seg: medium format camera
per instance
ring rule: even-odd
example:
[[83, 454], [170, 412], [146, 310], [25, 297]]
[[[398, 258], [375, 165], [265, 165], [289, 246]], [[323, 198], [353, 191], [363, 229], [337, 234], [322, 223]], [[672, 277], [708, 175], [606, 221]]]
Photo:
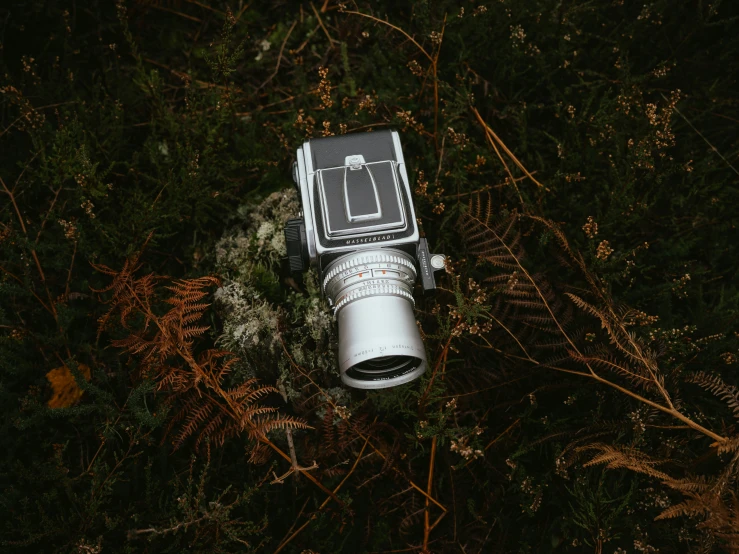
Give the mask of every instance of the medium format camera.
[[302, 272], [313, 266], [318, 272], [321, 289], [333, 310], [339, 329], [339, 365], [342, 381], [351, 387], [363, 389], [378, 389], [404, 384], [422, 375], [427, 368], [426, 354], [415, 319], [413, 289], [418, 277], [425, 293], [435, 289], [434, 272], [444, 268], [444, 255], [430, 255], [426, 238], [420, 238], [404, 159], [398, 133], [394, 131], [375, 131], [307, 140], [297, 151], [297, 160], [293, 166], [293, 177], [301, 197], [302, 211], [299, 218], [288, 220], [284, 231], [291, 271]]

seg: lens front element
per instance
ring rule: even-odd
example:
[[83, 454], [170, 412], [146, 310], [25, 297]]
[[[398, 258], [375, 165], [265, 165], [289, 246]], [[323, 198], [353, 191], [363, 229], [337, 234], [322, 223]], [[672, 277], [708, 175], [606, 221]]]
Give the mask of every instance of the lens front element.
[[372, 249], [349, 254], [334, 261], [326, 271], [323, 286], [326, 294], [333, 304], [339, 327], [339, 366], [343, 382], [355, 388], [376, 389], [395, 386], [415, 379], [426, 371], [426, 355], [413, 312], [414, 300], [411, 292], [416, 279], [415, 264], [409, 255], [399, 250], [383, 249]]

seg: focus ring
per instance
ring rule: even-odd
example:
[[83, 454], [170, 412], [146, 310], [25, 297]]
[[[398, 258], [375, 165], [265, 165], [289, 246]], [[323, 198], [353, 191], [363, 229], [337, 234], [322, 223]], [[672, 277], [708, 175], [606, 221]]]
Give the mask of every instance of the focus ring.
[[341, 308], [354, 301], [366, 297], [378, 294], [399, 296], [410, 301], [415, 308], [415, 301], [412, 295], [397, 285], [389, 284], [377, 287], [363, 288], [350, 293], [342, 298], [334, 307], [334, 315], [336, 315]]
[[416, 271], [415, 265], [403, 256], [383, 253], [384, 254], [360, 255], [351, 257], [346, 261], [331, 269], [327, 274], [323, 282], [323, 291], [325, 292], [328, 284], [332, 279], [344, 271], [348, 270], [356, 266], [377, 263], [393, 263], [403, 265], [412, 270], [415, 277]]

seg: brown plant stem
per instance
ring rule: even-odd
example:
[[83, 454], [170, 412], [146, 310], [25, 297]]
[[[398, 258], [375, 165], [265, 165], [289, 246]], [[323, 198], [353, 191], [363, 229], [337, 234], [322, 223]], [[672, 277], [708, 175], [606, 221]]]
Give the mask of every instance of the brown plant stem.
[[[45, 276], [38, 257], [34, 248], [31, 248], [31, 253], [38, 271], [46, 293], [48, 301], [48, 306], [42, 302], [36, 293], [32, 291], [33, 296], [37, 298], [45, 309], [51, 313], [59, 329], [60, 334], [64, 335], [62, 327], [60, 325], [55, 303], [51, 296]], [[24, 234], [28, 240], [28, 233], [13, 192], [9, 190], [4, 180], [0, 176], [0, 183], [5, 191], [8, 195], [14, 208]], [[65, 346], [68, 357], [72, 357], [69, 347]], [[59, 191], [58, 190], [51, 207], [57, 200]], [[11, 275], [13, 274], [4, 269], [2, 270]], [[41, 231], [35, 239], [38, 240]], [[17, 280], [22, 283], [22, 281], [16, 277]]]
[[332, 47], [337, 41], [331, 37], [321, 18], [319, 13], [312, 1], [311, 0], [310, 5], [318, 21], [321, 28], [328, 39]]
[[[317, 513], [321, 511], [327, 505], [329, 498], [327, 497], [319, 507], [316, 513], [315, 513], [307, 520], [293, 533], [288, 537], [282, 541], [273, 554], [278, 554], [287, 544], [303, 530], [317, 517]], [[359, 462], [362, 458], [365, 450], [369, 442], [369, 438], [365, 438], [365, 442], [349, 472], [344, 477], [340, 483], [335, 488], [333, 492], [336, 494], [352, 474], [356, 468]]]
[[445, 367], [447, 357], [451, 342], [454, 336], [453, 331], [463, 322], [463, 316], [459, 316], [441, 352], [432, 372], [431, 377], [419, 401], [419, 413], [422, 413], [425, 407], [426, 401], [437, 374], [440, 368]]
[[[490, 190], [496, 188], [503, 188], [510, 185], [509, 180], [507, 180], [503, 183], [494, 185], [487, 185], [479, 189], [464, 193], [441, 196], [440, 199], [447, 200], [455, 198], [457, 199], [469, 196]], [[519, 182], [526, 179], [528, 177], [524, 176], [522, 177], [514, 178], [514, 182]], [[533, 175], [537, 173], [537, 171], [533, 171], [532, 174]]]
[[290, 27], [285, 38], [282, 43], [279, 51], [278, 58], [276, 66], [274, 70], [268, 78], [256, 89], [255, 94], [268, 84], [278, 73], [283, 57], [284, 48], [294, 29], [297, 23], [297, 20], [295, 20]]
[[342, 10], [341, 13], [358, 15], [386, 25], [395, 30], [401, 33], [411, 42], [416, 46], [419, 50], [429, 61], [433, 63], [433, 59], [423, 47], [410, 36], [407, 32], [400, 28], [384, 20], [378, 18], [358, 11]]
[[485, 123], [475, 108], [472, 108], [479, 121], [482, 124], [485, 131], [485, 137], [491, 146], [504, 167], [508, 176], [510, 183], [514, 188], [519, 198], [519, 202], [524, 209], [526, 207], [519, 189], [516, 183], [517, 182], [500, 152], [489, 131], [491, 131], [489, 127]]
[[485, 122], [475, 107], [472, 107], [472, 111], [489, 136], [497, 142], [502, 149], [525, 174], [540, 188], [546, 188], [544, 185], [534, 178], [532, 173], [528, 171], [525, 167], [494, 132]]
[[427, 495], [425, 503], [424, 518], [424, 531], [422, 551], [424, 553], [428, 552], [428, 544], [431, 528], [429, 524], [429, 500], [431, 493], [433, 483], [434, 463], [436, 454], [437, 440], [437, 436], [433, 436], [429, 465], [429, 471], [427, 485]]
[[434, 138], [435, 148], [437, 152], [439, 151], [438, 138], [438, 115], [439, 109], [438, 78], [437, 66], [444, 34], [447, 16], [445, 13], [440, 35], [439, 42], [437, 49], [432, 62], [434, 83]]

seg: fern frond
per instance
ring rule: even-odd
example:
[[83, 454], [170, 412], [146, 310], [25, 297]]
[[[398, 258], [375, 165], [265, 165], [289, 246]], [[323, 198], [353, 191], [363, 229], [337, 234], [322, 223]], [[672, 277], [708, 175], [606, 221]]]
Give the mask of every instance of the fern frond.
[[665, 481], [671, 480], [671, 477], [665, 473], [655, 469], [654, 466], [665, 462], [648, 458], [645, 454], [635, 449], [629, 448], [622, 449], [618, 447], [602, 443], [595, 443], [577, 448], [578, 451], [596, 450], [600, 452], [589, 461], [582, 465], [585, 467], [601, 464], [605, 464], [608, 469], [626, 468], [636, 472], [645, 474], [659, 479]]
[[488, 192], [484, 202], [481, 194], [473, 195], [470, 199], [467, 211], [461, 216], [459, 226], [461, 233], [470, 252], [477, 257], [499, 267], [514, 269], [519, 268], [519, 261], [524, 255], [523, 249], [520, 243], [520, 234], [515, 229], [515, 224], [518, 218], [517, 212], [512, 212], [508, 217], [497, 223], [493, 221], [492, 198]]
[[603, 312], [573, 293], [565, 292], [564, 294], [573, 301], [577, 307], [589, 314], [597, 318], [601, 321], [602, 328], [607, 330], [609, 334], [613, 333], [612, 325], [607, 315]]
[[696, 496], [695, 498], [691, 498], [669, 508], [668, 508], [655, 517], [655, 520], [669, 519], [681, 516], [695, 516], [710, 512], [710, 507], [706, 502], [704, 498], [700, 496]]
[[649, 375], [645, 375], [643, 369], [638, 367], [633, 367], [625, 363], [618, 360], [611, 355], [607, 355], [602, 358], [598, 357], [580, 355], [573, 351], [569, 351], [571, 358], [576, 361], [585, 364], [589, 364], [595, 367], [616, 373], [626, 378], [634, 385], [643, 388], [653, 388], [656, 384]]
[[724, 442], [714, 443], [717, 448], [717, 453], [720, 454], [732, 452], [739, 450], [739, 435], [731, 438]]
[[[113, 341], [113, 345], [138, 358], [141, 373], [155, 379], [157, 390], [168, 393], [163, 403], [179, 407], [165, 428], [165, 438], [176, 429], [172, 441], [175, 450], [191, 437], [196, 437], [195, 450], [199, 449], [203, 443], [218, 445], [247, 429], [251, 439], [258, 439], [271, 429], [283, 428], [309, 428], [305, 422], [297, 418], [282, 416], [275, 407], [260, 405], [259, 400], [278, 390], [271, 386], [258, 386], [255, 379], [225, 389], [224, 380], [238, 359], [229, 351], [218, 349], [205, 350], [196, 357], [193, 352], [194, 340], [203, 335], [210, 327], [198, 324], [211, 304], [202, 300], [208, 295], [207, 288], [221, 283], [220, 279], [212, 276], [172, 281], [165, 289], [171, 293], [168, 298], [158, 299], [155, 286], [166, 277], [150, 274], [136, 279], [134, 274], [141, 267], [136, 256], [126, 261], [120, 272], [103, 265], [93, 266], [100, 272], [113, 278], [108, 286], [94, 291], [100, 293], [112, 292], [108, 311], [99, 319], [98, 334], [109, 325], [112, 317], [117, 313], [126, 329], [135, 316], [143, 316], [143, 328], [131, 329], [127, 337]], [[158, 316], [159, 306], [155, 301], [170, 307], [164, 315]]]
[[333, 423], [334, 413], [331, 405], [326, 405], [326, 412], [322, 420], [321, 425], [322, 432], [320, 445], [321, 451], [325, 454], [329, 454], [335, 452], [337, 443], [336, 436], [336, 429]]
[[275, 429], [306, 429], [310, 427], [301, 419], [290, 416], [276, 416], [273, 418], [269, 418], [255, 419], [256, 428], [254, 431], [250, 431], [250, 435], [257, 436], [257, 433], [261, 434], [265, 434]]
[[533, 300], [517, 300], [513, 299], [508, 301], [508, 303], [513, 306], [534, 310], [546, 310], [547, 308], [542, 302]]
[[250, 455], [248, 459], [249, 463], [260, 465], [266, 463], [269, 459], [271, 451], [268, 446], [260, 442], [256, 442], [251, 450]]
[[215, 435], [217, 430], [225, 423], [229, 421], [226, 412], [222, 411], [214, 415], [199, 433], [198, 438], [195, 444], [195, 450], [198, 451], [202, 441]]
[[197, 327], [193, 326], [189, 327], [183, 328], [182, 332], [182, 336], [188, 339], [195, 337], [200, 336], [206, 332], [211, 326], [201, 326]]
[[531, 346], [535, 348], [546, 349], [556, 349], [568, 347], [570, 344], [568, 340], [562, 339], [555, 339], [557, 340], [552, 340], [540, 342], [534, 342]]
[[706, 476], [699, 475], [697, 476], [692, 476], [679, 479], [673, 479], [665, 483], [670, 487], [675, 490], [688, 493], [699, 493], [704, 492], [710, 489], [712, 484]]
[[735, 418], [739, 419], [739, 389], [735, 386], [726, 384], [718, 375], [711, 375], [704, 372], [698, 372], [687, 377], [686, 381], [692, 383], [696, 384], [711, 393], [725, 402], [732, 411]]

